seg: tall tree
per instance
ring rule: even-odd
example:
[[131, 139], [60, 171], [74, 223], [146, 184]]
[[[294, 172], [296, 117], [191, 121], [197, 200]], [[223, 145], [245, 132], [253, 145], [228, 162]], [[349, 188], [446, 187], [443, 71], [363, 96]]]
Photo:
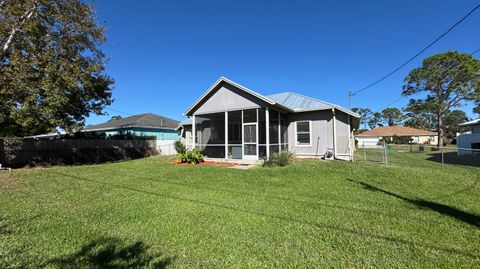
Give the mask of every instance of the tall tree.
[[382, 124], [384, 120], [383, 121], [382, 113], [378, 112], [374, 112], [371, 117], [369, 121], [368, 120], [368, 125], [370, 129], [373, 129], [379, 127], [384, 125]]
[[107, 121], [109, 122], [120, 119], [123, 117], [119, 115], [115, 115], [111, 117], [110, 120]]
[[473, 107], [473, 112], [479, 115], [480, 117], [480, 88], [479, 86], [476, 90], [476, 91], [473, 98], [471, 99], [474, 101], [475, 105], [474, 109]]
[[431, 103], [427, 103], [421, 100], [410, 99], [408, 105], [404, 109], [406, 121], [405, 119], [404, 125], [410, 127], [414, 128], [427, 130], [431, 130], [435, 129], [436, 123], [435, 106]]
[[388, 125], [388, 126], [392, 126], [399, 125], [402, 123], [403, 119], [403, 115], [401, 110], [397, 108], [386, 108], [382, 110], [381, 115], [382, 113], [382, 118], [385, 120]]
[[426, 96], [422, 100], [426, 103], [434, 105], [434, 109], [436, 117], [436, 126], [438, 130], [438, 146], [443, 145], [443, 138], [445, 126], [443, 120], [446, 114], [450, 109], [461, 105], [463, 101], [473, 100], [480, 84], [480, 61], [470, 55], [457, 52], [447, 52], [428, 57], [423, 62], [422, 66], [411, 71], [405, 79], [402, 95], [407, 96], [421, 94]]
[[446, 114], [444, 119], [445, 131], [445, 137], [451, 139], [455, 138], [457, 133], [460, 132], [465, 129], [458, 125], [467, 121], [468, 121], [468, 117], [467, 117], [466, 113], [460, 110], [454, 110], [447, 113]]
[[0, 101], [0, 136], [22, 136], [46, 132], [58, 127], [68, 131], [84, 124], [86, 116], [91, 113], [102, 114], [102, 109], [111, 103], [111, 86], [114, 82], [105, 72], [106, 58], [100, 49], [101, 44], [105, 42], [104, 28], [98, 24], [91, 7], [80, 0], [0, 0]]
[[372, 116], [372, 111], [368, 108], [352, 108], [351, 110], [356, 113], [360, 115], [361, 119], [360, 120], [360, 125], [363, 125], [364, 129], [367, 129], [368, 127], [368, 123], [370, 120]]

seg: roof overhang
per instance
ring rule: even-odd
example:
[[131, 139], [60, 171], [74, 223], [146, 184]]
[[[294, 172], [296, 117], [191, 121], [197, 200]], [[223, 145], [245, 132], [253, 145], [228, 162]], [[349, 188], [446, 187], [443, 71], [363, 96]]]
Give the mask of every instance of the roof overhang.
[[317, 111], [332, 110], [332, 109], [341, 111], [356, 118], [360, 118], [360, 115], [357, 114], [352, 111], [350, 111], [347, 109], [342, 108], [342, 107], [341, 107], [336, 106], [332, 107], [317, 109], [294, 109], [293, 111], [294, 113], [309, 112]]
[[477, 120], [474, 120], [467, 122], [459, 124], [459, 126], [471, 126], [480, 125], [480, 119], [475, 119]]

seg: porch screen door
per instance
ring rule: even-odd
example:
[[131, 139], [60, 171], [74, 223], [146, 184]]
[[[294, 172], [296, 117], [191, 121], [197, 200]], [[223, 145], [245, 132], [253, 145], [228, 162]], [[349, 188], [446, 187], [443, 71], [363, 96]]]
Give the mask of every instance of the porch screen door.
[[243, 126], [243, 135], [244, 159], [251, 160], [257, 160], [257, 123], [244, 123]]

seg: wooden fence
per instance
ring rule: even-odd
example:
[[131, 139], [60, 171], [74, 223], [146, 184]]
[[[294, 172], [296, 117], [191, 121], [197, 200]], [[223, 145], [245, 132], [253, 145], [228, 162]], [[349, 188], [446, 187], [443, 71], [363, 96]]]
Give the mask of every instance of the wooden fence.
[[158, 154], [156, 147], [156, 140], [78, 140], [70, 139], [48, 140], [42, 140], [15, 138], [0, 138], [0, 163], [12, 167], [55, 165], [60, 164], [86, 164], [99, 163], [140, 158]]

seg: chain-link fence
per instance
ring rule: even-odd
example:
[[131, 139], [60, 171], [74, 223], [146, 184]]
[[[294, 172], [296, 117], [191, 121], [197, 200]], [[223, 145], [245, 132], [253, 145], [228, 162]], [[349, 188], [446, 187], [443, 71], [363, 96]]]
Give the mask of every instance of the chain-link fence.
[[459, 148], [452, 146], [439, 147], [435, 146], [419, 144], [398, 145], [388, 144], [382, 144], [374, 147], [367, 147], [364, 145], [358, 145], [354, 155], [354, 162], [376, 163], [386, 165], [425, 167], [444, 170], [451, 168], [480, 169], [480, 149], [464, 148]]

